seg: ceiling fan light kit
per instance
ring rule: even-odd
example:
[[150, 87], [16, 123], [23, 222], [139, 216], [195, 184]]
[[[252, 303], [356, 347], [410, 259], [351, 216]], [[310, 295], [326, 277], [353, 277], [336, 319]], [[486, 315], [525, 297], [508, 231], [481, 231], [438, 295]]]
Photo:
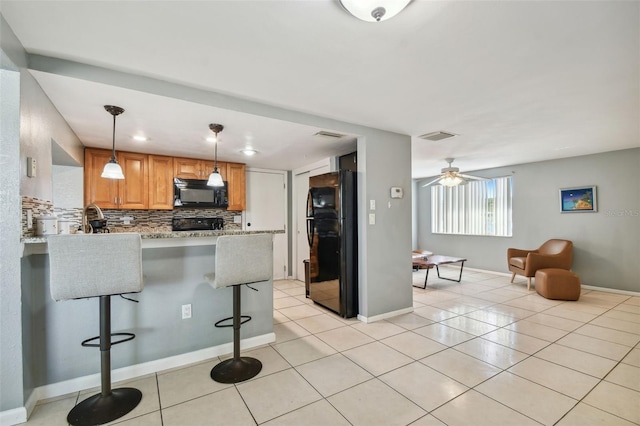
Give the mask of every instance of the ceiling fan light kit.
[[450, 165], [442, 169], [441, 170], [441, 175], [437, 178], [421, 186], [426, 187], [431, 185], [437, 183], [443, 186], [449, 187], [453, 187], [467, 184], [469, 180], [473, 180], [482, 181], [491, 180], [486, 178], [459, 173], [459, 168], [450, 166], [455, 159], [452, 158], [446, 158], [445, 161]]
[[342, 7], [355, 17], [361, 20], [369, 22], [378, 22], [390, 19], [391, 18], [399, 13], [409, 4], [411, 0], [339, 0]]

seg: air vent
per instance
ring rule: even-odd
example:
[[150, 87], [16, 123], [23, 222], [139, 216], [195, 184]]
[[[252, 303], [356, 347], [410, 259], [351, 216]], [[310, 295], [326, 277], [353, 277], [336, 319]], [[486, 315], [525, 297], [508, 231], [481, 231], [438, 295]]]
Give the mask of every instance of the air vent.
[[314, 136], [321, 136], [333, 138], [340, 138], [345, 136], [346, 135], [327, 131], [326, 131], [320, 131], [316, 133], [315, 132]]
[[438, 141], [456, 136], [458, 136], [456, 134], [448, 132], [442, 131], [436, 131], [419, 136], [419, 138], [431, 141]]

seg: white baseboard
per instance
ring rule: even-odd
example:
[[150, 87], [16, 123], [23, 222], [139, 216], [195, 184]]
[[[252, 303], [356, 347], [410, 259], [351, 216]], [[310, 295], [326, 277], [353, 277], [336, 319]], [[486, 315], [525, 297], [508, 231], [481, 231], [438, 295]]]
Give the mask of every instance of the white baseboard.
[[413, 307], [409, 307], [398, 310], [377, 315], [369, 317], [361, 316], [363, 315], [358, 314], [357, 319], [365, 323], [369, 323], [382, 320], [388, 318], [413, 312]]
[[[38, 387], [32, 392], [24, 407], [0, 412], [0, 425], [8, 426], [26, 422], [39, 400], [46, 399], [68, 394], [90, 388], [100, 386], [100, 373], [89, 375]], [[233, 343], [226, 343], [220, 345], [178, 355], [112, 370], [112, 381], [115, 382], [133, 379], [160, 371], [203, 361], [218, 356], [233, 353]], [[275, 342], [275, 334], [271, 332], [266, 334], [241, 340], [241, 349], [245, 350]]]
[[19, 408], [11, 409], [0, 412], [0, 425], [5, 426], [16, 425], [27, 421], [27, 411], [25, 407], [21, 407]]
[[[627, 290], [621, 290], [604, 287], [595, 286], [591, 285], [581, 284], [581, 287], [585, 289], [610, 293], [620, 294], [634, 296], [640, 296], [640, 292], [629, 291]], [[478, 272], [511, 277], [512, 272], [502, 272], [473, 268], [469, 268], [465, 267], [465, 271], [469, 270], [470, 271]], [[517, 274], [516, 278], [518, 277], [523, 278], [523, 277]]]

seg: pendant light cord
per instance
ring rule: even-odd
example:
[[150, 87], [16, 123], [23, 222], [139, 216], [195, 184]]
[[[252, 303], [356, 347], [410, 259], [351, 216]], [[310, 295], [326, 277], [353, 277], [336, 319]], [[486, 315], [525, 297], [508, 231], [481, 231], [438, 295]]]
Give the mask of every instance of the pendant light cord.
[[115, 135], [116, 119], [116, 115], [113, 115], [113, 127], [112, 146], [112, 161], [115, 161]]
[[215, 172], [213, 173], [218, 172], [217, 163], [217, 152], [218, 138], [218, 134], [216, 131], [215, 151], [214, 171]]

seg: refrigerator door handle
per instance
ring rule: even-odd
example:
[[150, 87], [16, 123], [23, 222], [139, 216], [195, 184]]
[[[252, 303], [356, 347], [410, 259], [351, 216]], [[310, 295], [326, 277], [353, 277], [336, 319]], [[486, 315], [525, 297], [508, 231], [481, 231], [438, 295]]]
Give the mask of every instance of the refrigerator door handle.
[[314, 217], [315, 215], [313, 201], [312, 188], [310, 188], [307, 195], [307, 214], [306, 212], [307, 217]]
[[314, 238], [315, 237], [314, 233], [315, 229], [314, 219], [308, 217], [307, 222], [307, 236], [309, 247], [312, 247]]

